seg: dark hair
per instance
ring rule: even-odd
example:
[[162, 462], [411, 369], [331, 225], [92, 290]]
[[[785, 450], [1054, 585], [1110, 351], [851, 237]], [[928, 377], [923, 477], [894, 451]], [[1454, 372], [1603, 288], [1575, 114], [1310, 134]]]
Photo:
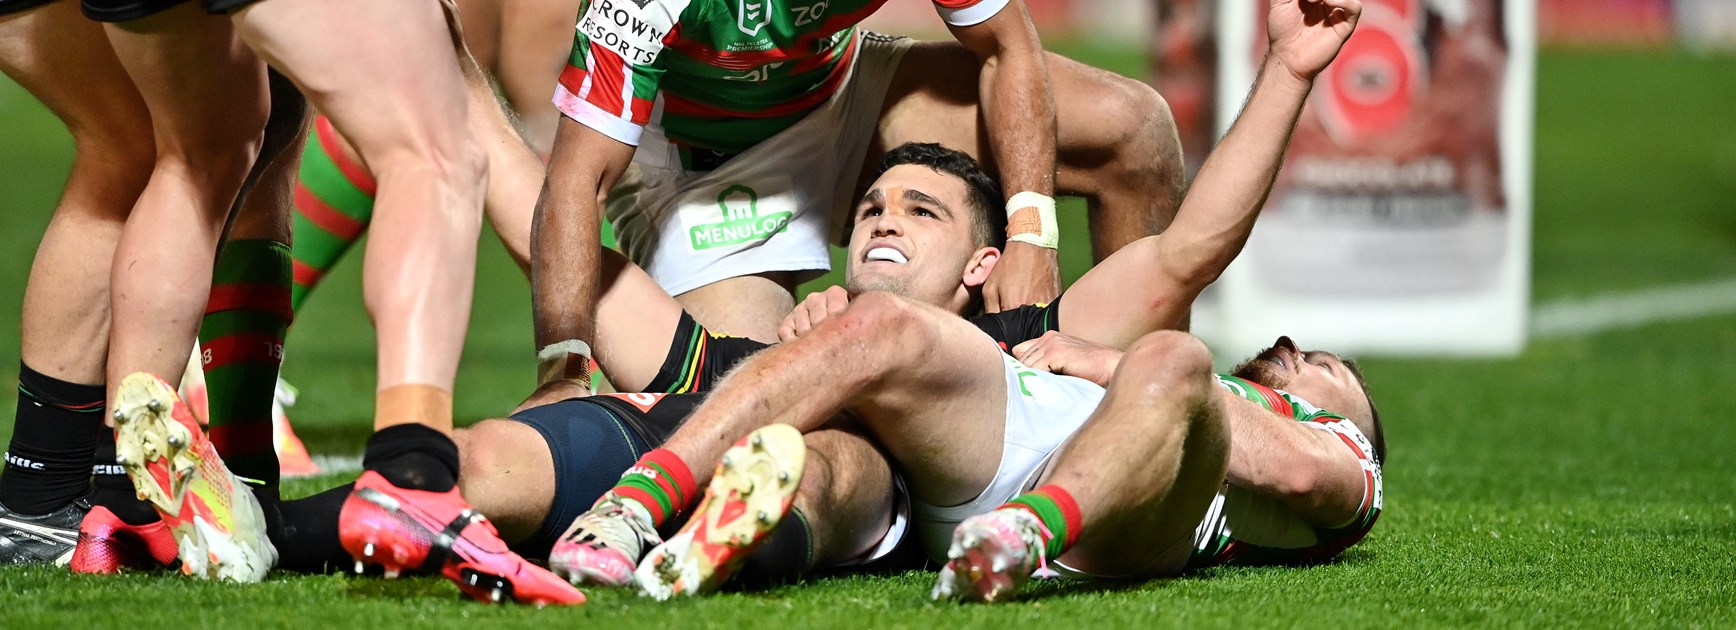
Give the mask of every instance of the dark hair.
[[1343, 364], [1357, 380], [1367, 401], [1371, 415], [1371, 425], [1365, 433], [1367, 437], [1373, 445], [1376, 463], [1384, 467], [1386, 460], [1386, 451], [1383, 432], [1379, 414], [1368, 388], [1367, 382], [1362, 373], [1358, 364], [1352, 360], [1344, 359]]
[[978, 245], [999, 247], [1004, 244], [1005, 220], [1003, 191], [998, 182], [984, 171], [979, 162], [968, 154], [933, 143], [906, 143], [892, 149], [884, 155], [875, 178], [894, 167], [905, 164], [924, 166], [937, 172], [960, 178], [966, 184], [973, 224], [973, 233]]

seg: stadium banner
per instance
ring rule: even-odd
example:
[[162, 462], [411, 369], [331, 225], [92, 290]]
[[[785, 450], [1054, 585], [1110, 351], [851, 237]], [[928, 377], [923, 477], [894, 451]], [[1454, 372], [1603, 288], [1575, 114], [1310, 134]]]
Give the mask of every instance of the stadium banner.
[[[1246, 249], [1215, 286], [1214, 302], [1195, 312], [1196, 330], [1222, 352], [1242, 356], [1287, 333], [1306, 346], [1366, 353], [1484, 355], [1516, 354], [1525, 344], [1529, 294], [1532, 146], [1536, 7], [1532, 0], [1365, 0], [1361, 23], [1335, 62], [1318, 79], [1272, 193]], [[1267, 0], [1218, 0], [1217, 33], [1219, 60], [1216, 120], [1220, 137], [1234, 118], [1264, 53]]]

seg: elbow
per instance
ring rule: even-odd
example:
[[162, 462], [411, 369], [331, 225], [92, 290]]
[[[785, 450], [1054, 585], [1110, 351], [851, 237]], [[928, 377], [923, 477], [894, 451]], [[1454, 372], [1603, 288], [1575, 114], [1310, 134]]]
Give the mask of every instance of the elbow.
[[1219, 264], [1211, 263], [1199, 265], [1183, 270], [1177, 277], [1178, 283], [1189, 290], [1192, 294], [1196, 295], [1213, 283], [1220, 277], [1227, 263]]
[[1294, 504], [1306, 501], [1316, 490], [1320, 485], [1319, 475], [1311, 470], [1300, 468], [1296, 468], [1285, 471], [1279, 475], [1272, 487], [1271, 491], [1287, 504]]
[[1218, 260], [1208, 257], [1179, 256], [1168, 260], [1163, 266], [1173, 282], [1187, 292], [1188, 296], [1196, 296], [1220, 277], [1230, 261], [1226, 260]]
[[1271, 491], [1287, 504], [1295, 506], [1304, 506], [1319, 502], [1323, 489], [1327, 484], [1327, 473], [1331, 464], [1330, 455], [1321, 448], [1313, 447], [1296, 454], [1275, 479]]

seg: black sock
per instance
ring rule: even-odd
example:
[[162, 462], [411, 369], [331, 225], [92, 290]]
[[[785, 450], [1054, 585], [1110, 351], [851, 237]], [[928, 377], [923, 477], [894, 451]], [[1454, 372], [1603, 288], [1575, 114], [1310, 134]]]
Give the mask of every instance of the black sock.
[[93, 453], [102, 432], [105, 397], [105, 386], [76, 384], [48, 377], [21, 363], [14, 431], [6, 455], [5, 475], [0, 475], [0, 504], [19, 513], [35, 515], [53, 512], [88, 492]]
[[115, 463], [115, 443], [112, 429], [104, 429], [97, 445], [94, 462], [89, 469], [94, 490], [91, 496], [91, 504], [103, 506], [112, 512], [122, 521], [131, 525], [142, 525], [160, 520], [160, 516], [150, 504], [137, 498], [137, 490], [121, 465]]
[[342, 546], [338, 528], [339, 518], [343, 504], [354, 488], [347, 484], [305, 498], [266, 504], [265, 509], [269, 538], [280, 554], [277, 568], [297, 572], [323, 572], [349, 566], [353, 559]]
[[740, 584], [762, 586], [794, 581], [810, 573], [814, 564], [811, 527], [802, 511], [793, 508], [788, 516], [774, 529], [764, 544], [750, 555], [737, 573], [736, 581]]
[[455, 488], [459, 465], [458, 449], [451, 438], [430, 427], [415, 424], [394, 425], [375, 432], [367, 443], [364, 455], [364, 468], [379, 473], [394, 485], [401, 488], [441, 492]]

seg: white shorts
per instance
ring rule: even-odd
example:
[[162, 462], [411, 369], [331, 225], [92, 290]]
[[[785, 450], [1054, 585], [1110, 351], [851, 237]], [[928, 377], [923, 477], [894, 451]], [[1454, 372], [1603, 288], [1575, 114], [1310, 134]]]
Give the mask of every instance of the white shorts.
[[912, 496], [913, 517], [921, 542], [931, 558], [943, 562], [956, 525], [965, 518], [994, 510], [1019, 495], [1035, 487], [1053, 454], [1080, 429], [1102, 400], [1105, 390], [1091, 381], [1075, 377], [1058, 375], [1028, 367], [1010, 356], [1002, 354], [1007, 384], [1006, 426], [1000, 463], [995, 477], [977, 497], [961, 505], [945, 507], [929, 505]]
[[605, 210], [624, 253], [643, 268], [672, 296], [729, 278], [767, 272], [802, 272], [797, 280], [806, 280], [830, 269], [829, 243], [847, 221], [866, 153], [876, 131], [886, 93], [911, 40], [862, 32], [857, 38], [857, 51], [842, 87], [823, 104], [794, 125], [732, 157], [712, 171], [684, 171], [679, 151], [654, 124], [645, 129], [632, 163], [610, 195]]

